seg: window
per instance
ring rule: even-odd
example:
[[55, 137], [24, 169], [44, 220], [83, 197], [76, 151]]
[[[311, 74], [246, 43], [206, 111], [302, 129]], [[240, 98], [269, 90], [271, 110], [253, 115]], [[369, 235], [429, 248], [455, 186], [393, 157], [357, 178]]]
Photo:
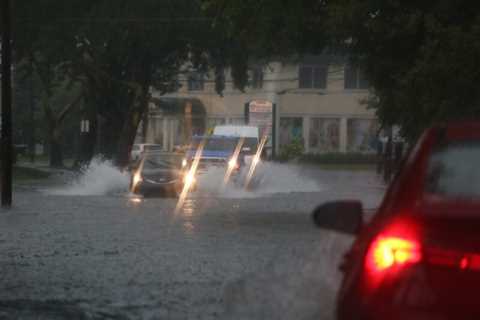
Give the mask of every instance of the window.
[[260, 89], [264, 86], [263, 85], [264, 76], [263, 69], [260, 67], [253, 69], [252, 74], [251, 87], [255, 89]]
[[369, 88], [369, 84], [363, 73], [359, 68], [350, 66], [345, 67], [344, 76], [344, 88], [347, 89], [367, 89]]
[[280, 120], [280, 130], [279, 135], [280, 143], [280, 147], [286, 146], [296, 141], [303, 141], [303, 119], [300, 117], [281, 117]]
[[457, 141], [444, 144], [436, 148], [433, 152], [429, 161], [426, 182], [426, 190], [427, 192], [447, 197], [476, 198], [480, 198], [480, 172], [478, 169], [478, 164], [480, 160], [480, 144], [476, 141]]
[[340, 119], [336, 118], [312, 118], [309, 133], [309, 147], [314, 150], [318, 152], [337, 152], [339, 149], [340, 140], [339, 135], [340, 129]]
[[299, 69], [299, 88], [316, 89], [325, 89], [327, 86], [327, 80], [328, 66], [301, 66]]
[[188, 90], [191, 91], [200, 91], [204, 90], [204, 76], [202, 73], [194, 72], [196, 73], [191, 73], [188, 77]]
[[369, 119], [356, 119], [352, 118], [347, 120], [347, 150], [350, 152], [376, 152], [378, 142], [377, 133], [379, 126], [377, 120]]

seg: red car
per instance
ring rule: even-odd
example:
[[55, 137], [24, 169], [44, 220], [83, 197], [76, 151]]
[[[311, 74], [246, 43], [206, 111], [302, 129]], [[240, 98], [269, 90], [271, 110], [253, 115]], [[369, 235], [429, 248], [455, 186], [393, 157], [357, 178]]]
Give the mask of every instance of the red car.
[[362, 205], [357, 201], [341, 201], [324, 204], [315, 210], [314, 219], [317, 226], [355, 234], [356, 239], [340, 267], [344, 274], [343, 280], [337, 299], [337, 319], [480, 319], [480, 122], [463, 122], [435, 126], [426, 131], [408, 157], [389, 188], [379, 209], [367, 224], [363, 224]]

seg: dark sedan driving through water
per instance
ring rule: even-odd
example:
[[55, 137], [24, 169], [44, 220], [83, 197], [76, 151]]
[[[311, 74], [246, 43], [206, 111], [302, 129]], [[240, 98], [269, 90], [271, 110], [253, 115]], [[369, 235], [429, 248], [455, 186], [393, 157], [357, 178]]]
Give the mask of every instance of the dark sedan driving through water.
[[137, 168], [133, 171], [131, 179], [131, 190], [133, 193], [145, 195], [158, 195], [163, 194], [176, 196], [182, 191], [185, 180], [185, 162], [182, 154], [161, 152], [159, 153], [145, 153]]

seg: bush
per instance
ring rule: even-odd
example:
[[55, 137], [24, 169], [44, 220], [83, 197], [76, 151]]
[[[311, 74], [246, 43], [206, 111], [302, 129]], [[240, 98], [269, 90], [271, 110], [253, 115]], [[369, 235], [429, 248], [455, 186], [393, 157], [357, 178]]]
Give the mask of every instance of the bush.
[[293, 139], [291, 143], [282, 147], [280, 153], [279, 157], [278, 155], [278, 160], [282, 161], [286, 161], [301, 157], [304, 151], [304, 145], [302, 139], [298, 138], [294, 139]]
[[300, 160], [304, 162], [316, 163], [327, 164], [372, 164], [376, 163], [377, 159], [375, 154], [367, 153], [325, 153], [321, 154], [305, 154], [300, 157]]

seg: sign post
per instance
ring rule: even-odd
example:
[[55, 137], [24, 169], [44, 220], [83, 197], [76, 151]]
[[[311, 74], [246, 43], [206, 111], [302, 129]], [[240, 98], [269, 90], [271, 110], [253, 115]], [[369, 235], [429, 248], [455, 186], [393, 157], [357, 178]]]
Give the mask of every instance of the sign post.
[[1, 52], [1, 68], [2, 76], [1, 80], [2, 84], [2, 88], [1, 131], [1, 147], [0, 151], [2, 172], [1, 177], [1, 203], [2, 207], [9, 208], [12, 203], [12, 167], [13, 155], [12, 132], [11, 79], [11, 47], [10, 0], [2, 0], [2, 29]]
[[260, 132], [261, 138], [266, 135], [268, 138], [267, 142], [265, 146], [270, 152], [271, 157], [275, 156], [275, 137], [274, 133], [275, 113], [275, 105], [271, 102], [267, 100], [253, 100], [246, 104], [245, 117], [246, 115], [246, 122], [250, 125], [258, 127]]

